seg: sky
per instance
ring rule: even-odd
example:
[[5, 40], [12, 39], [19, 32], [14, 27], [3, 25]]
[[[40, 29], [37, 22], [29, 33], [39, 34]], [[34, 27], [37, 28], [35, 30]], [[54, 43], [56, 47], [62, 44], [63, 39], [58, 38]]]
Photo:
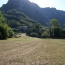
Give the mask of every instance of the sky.
[[[30, 0], [30, 1], [35, 3], [39, 5], [39, 6], [43, 8], [48, 7], [53, 7], [59, 10], [64, 10], [65, 12], [65, 0]], [[1, 0], [0, 3], [0, 7], [4, 4], [6, 4], [8, 0]]]

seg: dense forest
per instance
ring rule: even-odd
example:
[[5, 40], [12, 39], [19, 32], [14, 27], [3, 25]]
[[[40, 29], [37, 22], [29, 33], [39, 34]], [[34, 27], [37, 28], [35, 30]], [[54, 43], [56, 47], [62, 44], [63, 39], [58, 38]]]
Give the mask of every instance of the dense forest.
[[[13, 37], [15, 33], [26, 33], [26, 35], [34, 37], [43, 38], [65, 38], [65, 29], [64, 25], [65, 17], [64, 19], [65, 15], [65, 12], [63, 11], [59, 11], [54, 8], [47, 8], [41, 10], [41, 12], [39, 6], [35, 4], [28, 1], [28, 0], [9, 0], [7, 4], [3, 5], [0, 9], [1, 10], [0, 13], [0, 39], [4, 39], [11, 38]], [[21, 5], [21, 8], [19, 8], [20, 6], [20, 1], [21, 1], [22, 5]], [[43, 13], [45, 15], [40, 15]], [[13, 3], [15, 2], [18, 4]], [[23, 6], [25, 4], [27, 5]], [[27, 8], [28, 8], [30, 9], [26, 9]], [[29, 7], [30, 4], [30, 8]]]

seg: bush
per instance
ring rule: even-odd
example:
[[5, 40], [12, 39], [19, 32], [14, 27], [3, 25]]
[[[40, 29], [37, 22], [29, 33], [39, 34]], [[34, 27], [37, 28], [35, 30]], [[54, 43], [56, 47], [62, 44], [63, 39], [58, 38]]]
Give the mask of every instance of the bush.
[[0, 39], [4, 39], [11, 38], [13, 36], [13, 32], [11, 28], [6, 25], [8, 24], [0, 24]]
[[49, 33], [46, 31], [45, 31], [41, 34], [41, 38], [49, 38]]
[[34, 32], [30, 34], [30, 36], [35, 37], [39, 37], [38, 33], [34, 33]]
[[14, 33], [12, 29], [10, 28], [8, 28], [8, 35], [9, 33], [8, 37], [11, 38], [13, 37]]
[[0, 39], [7, 39], [8, 37], [8, 31], [6, 25], [4, 26], [5, 25], [0, 25]]

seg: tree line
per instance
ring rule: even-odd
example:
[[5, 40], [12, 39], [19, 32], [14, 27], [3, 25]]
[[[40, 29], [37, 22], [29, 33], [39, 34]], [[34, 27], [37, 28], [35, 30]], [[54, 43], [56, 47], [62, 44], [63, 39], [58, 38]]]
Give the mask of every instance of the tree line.
[[39, 24], [33, 25], [29, 27], [28, 26], [27, 35], [34, 37], [45, 38], [65, 38], [65, 28], [61, 26], [60, 27], [59, 21], [55, 19], [53, 19], [49, 22], [50, 24], [50, 26], [48, 27], [40, 26]]
[[[50, 23], [50, 26], [48, 27], [43, 26], [40, 23], [37, 23], [37, 22], [31, 19], [29, 19], [28, 17], [21, 13], [15, 10], [12, 10], [12, 11], [8, 12], [8, 14], [5, 15], [5, 17], [3, 16], [3, 14], [0, 12], [0, 39], [7, 39], [7, 38], [12, 38], [15, 32], [19, 33], [20, 32], [20, 33], [23, 32], [26, 33], [26, 35], [28, 35], [28, 36], [32, 36], [32, 37], [38, 37], [38, 38], [65, 38], [65, 28], [64, 27], [60, 26], [60, 24], [59, 21], [55, 19], [52, 19], [49, 23]], [[15, 16], [18, 16], [18, 17], [15, 17]], [[7, 18], [6, 20], [5, 18]], [[13, 21], [12, 19], [14, 19]], [[22, 29], [23, 27], [24, 29]], [[17, 20], [17, 19], [19, 19]], [[15, 17], [15, 18], [14, 17]], [[23, 17], [24, 17], [24, 18]], [[11, 19], [11, 20], [10, 20]]]

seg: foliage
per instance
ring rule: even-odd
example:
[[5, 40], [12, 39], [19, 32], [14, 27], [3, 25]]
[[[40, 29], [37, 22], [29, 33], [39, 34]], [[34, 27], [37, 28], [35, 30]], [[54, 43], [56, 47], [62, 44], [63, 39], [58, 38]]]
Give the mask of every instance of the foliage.
[[32, 32], [30, 35], [30, 36], [35, 37], [39, 37], [38, 33]]
[[59, 26], [59, 24], [58, 20], [54, 19], [53, 18], [50, 22], [51, 25], [55, 27]]
[[5, 18], [4, 18], [2, 13], [1, 12], [0, 10], [0, 24], [5, 23], [4, 20], [5, 22]]
[[8, 37], [11, 38], [12, 38], [12, 37], [14, 34], [13, 30], [9, 27], [8, 28]]
[[8, 10], [7, 12], [3, 12], [4, 16], [6, 19], [7, 24], [12, 28], [16, 29], [13, 31], [16, 32], [17, 28], [19, 32], [23, 32], [22, 27], [25, 26], [23, 27], [31, 25], [35, 24], [34, 25], [36, 24], [34, 23], [39, 23], [36, 21], [31, 19], [23, 13], [14, 9], [10, 9], [12, 10]]
[[[59, 22], [61, 25], [62, 27], [64, 23], [65, 25], [65, 11], [59, 10], [58, 10], [55, 8], [50, 8], [48, 7], [44, 8], [40, 8], [37, 4], [33, 3], [32, 3], [28, 0], [8, 0], [7, 4], [3, 5], [1, 8], [2, 11], [8, 12], [8, 10], [16, 9], [17, 10], [24, 13], [25, 14], [31, 18], [37, 21], [43, 25], [49, 26], [49, 20], [54, 19], [52, 18], [59, 20]], [[14, 11], [13, 14], [15, 15]], [[10, 16], [9, 18], [11, 18]], [[15, 3], [16, 3], [16, 4], [15, 5]], [[18, 16], [19, 16], [19, 15], [18, 14]], [[15, 17], [14, 16], [14, 18], [15, 18]]]
[[5, 19], [0, 11], [0, 39], [7, 39], [8, 37], [12, 37], [13, 36], [13, 32], [11, 28], [6, 24]]
[[49, 38], [49, 32], [47, 30], [45, 31], [41, 34], [41, 38]]
[[[1, 24], [0, 27], [3, 31], [6, 31], [3, 33], [0, 31], [0, 38], [2, 38], [3, 37], [4, 39], [7, 39], [8, 37], [12, 37], [13, 36], [13, 31], [19, 33], [23, 32], [23, 33], [26, 33], [28, 36], [32, 36], [32, 37], [39, 37], [39, 38], [49, 38], [50, 37], [50, 38], [65, 38], [65, 29], [60, 26], [59, 21], [55, 19], [53, 19], [50, 21], [50, 23], [51, 24], [50, 27], [44, 27], [44, 26], [42, 26], [40, 23], [37, 22], [38, 22], [31, 19], [23, 13], [22, 13], [16, 10], [9, 10], [9, 11], [3, 13], [5, 17], [4, 19], [3, 15], [0, 13], [0, 23]], [[4, 36], [2, 35], [5, 34]], [[12, 29], [10, 27], [12, 27]], [[13, 31], [12, 31], [13, 28]], [[8, 23], [6, 24], [6, 23]], [[7, 25], [7, 24], [9, 24]], [[5, 25], [3, 26], [3, 25]], [[9, 27], [9, 26], [11, 26]], [[5, 18], [6, 18], [6, 19]], [[9, 25], [9, 26], [8, 25]], [[6, 34], [5, 33], [6, 33]], [[5, 37], [4, 37], [5, 36]]]
[[63, 28], [62, 31], [62, 38], [65, 38], [65, 28]]
[[5, 26], [4, 26], [0, 24], [0, 39], [7, 39], [8, 36], [8, 32], [6, 24]]
[[27, 35], [35, 37], [36, 36], [37, 37], [41, 37], [41, 35], [44, 31], [45, 30], [44, 27], [39, 24], [37, 24], [29, 26], [27, 31]]
[[51, 23], [52, 25], [49, 29], [51, 39], [52, 38], [62, 38], [64, 36], [63, 32], [63, 28], [59, 25], [59, 21], [55, 19], [53, 19], [50, 21], [50, 25]]

